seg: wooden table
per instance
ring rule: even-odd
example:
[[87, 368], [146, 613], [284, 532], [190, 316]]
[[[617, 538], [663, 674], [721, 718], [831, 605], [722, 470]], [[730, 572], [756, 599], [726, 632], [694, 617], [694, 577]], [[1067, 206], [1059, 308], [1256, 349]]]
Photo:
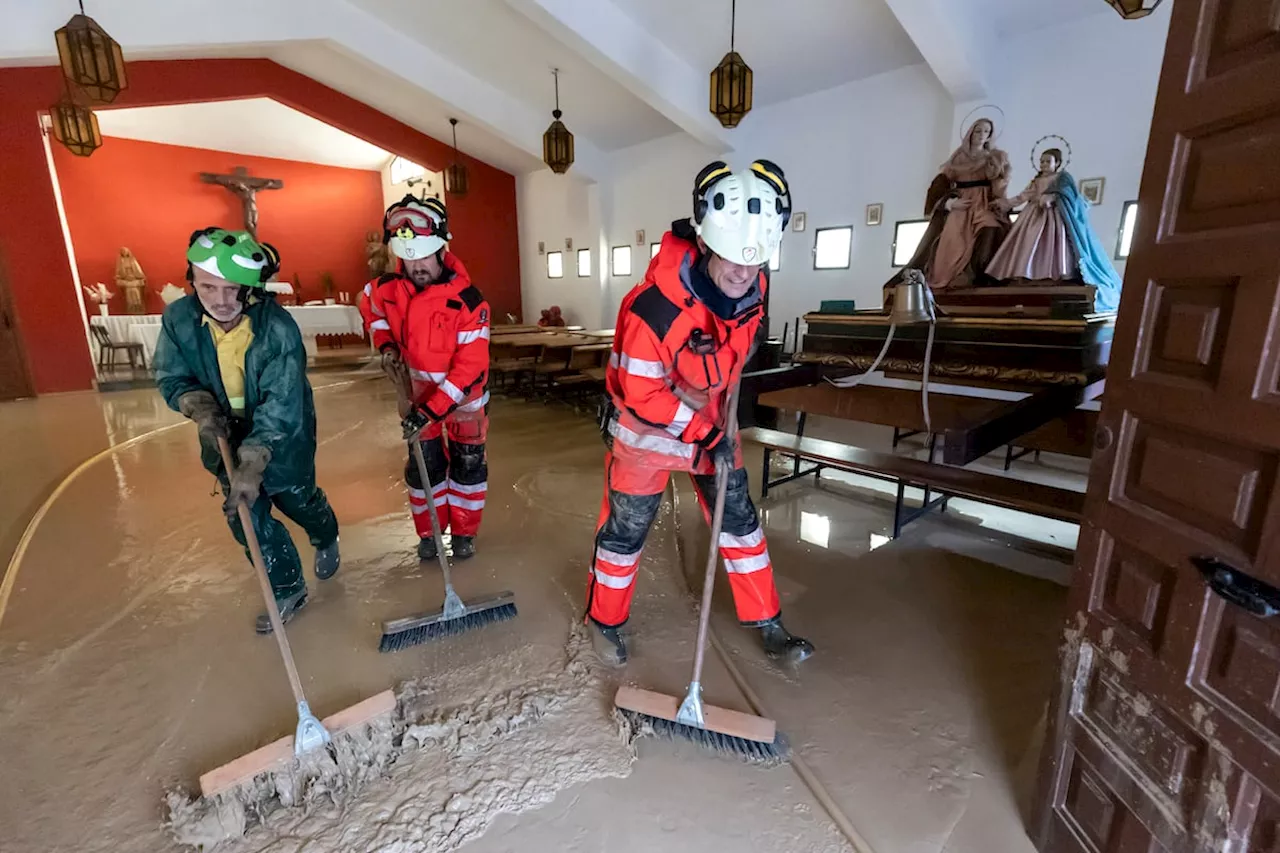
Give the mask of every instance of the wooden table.
[[[1098, 397], [1103, 390], [1115, 316], [1092, 315], [1076, 319], [957, 317], [938, 320], [930, 368], [930, 409], [933, 432], [944, 436], [943, 461], [961, 466], [1005, 444], [1087, 457], [1091, 455]], [[853, 315], [807, 315], [808, 330], [794, 367], [758, 372], [744, 383], [744, 397], [755, 392], [761, 405], [918, 431], [924, 429], [920, 384], [927, 325], [899, 326], [881, 369], [885, 375], [869, 377], [855, 388], [838, 389], [822, 379], [865, 372], [882, 348], [889, 324], [885, 313], [859, 312]]]

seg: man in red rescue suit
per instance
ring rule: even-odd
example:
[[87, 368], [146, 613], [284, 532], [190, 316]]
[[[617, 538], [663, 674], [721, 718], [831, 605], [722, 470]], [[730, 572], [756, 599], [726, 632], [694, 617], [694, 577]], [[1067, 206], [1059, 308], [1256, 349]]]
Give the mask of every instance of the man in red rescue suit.
[[623, 300], [616, 323], [615, 343], [606, 375], [607, 402], [602, 411], [601, 426], [606, 442], [606, 492], [598, 527], [588, 586], [588, 615], [596, 654], [607, 664], [622, 665], [628, 654], [618, 629], [628, 617], [643, 546], [672, 470], [690, 472], [705, 515], [715, 500], [715, 461], [720, 458], [732, 463], [719, 545], [741, 625], [759, 629], [767, 655], [797, 663], [814, 653], [812, 644], [784, 629], [766, 540], [748, 491], [748, 481], [735, 436], [725, 435], [725, 400], [739, 380], [763, 318], [767, 263], [778, 247], [792, 208], [783, 170], [763, 159], [737, 173], [720, 161], [708, 165], [695, 179], [693, 219], [674, 222], [642, 281]]
[[367, 283], [359, 307], [375, 347], [383, 354], [384, 368], [394, 375], [406, 373], [410, 379], [412, 409], [403, 421], [408, 435], [424, 424], [420, 439], [431, 483], [423, 484], [411, 454], [404, 471], [418, 543], [419, 559], [430, 560], [438, 557], [428, 512], [434, 506], [442, 530], [451, 531], [452, 557], [460, 560], [472, 557], [486, 497], [488, 471], [486, 454], [490, 321], [490, 307], [473, 283], [461, 261], [444, 247], [450, 236], [445, 206], [435, 197], [421, 201], [409, 194], [388, 209], [384, 219], [384, 241], [399, 261], [397, 270]]

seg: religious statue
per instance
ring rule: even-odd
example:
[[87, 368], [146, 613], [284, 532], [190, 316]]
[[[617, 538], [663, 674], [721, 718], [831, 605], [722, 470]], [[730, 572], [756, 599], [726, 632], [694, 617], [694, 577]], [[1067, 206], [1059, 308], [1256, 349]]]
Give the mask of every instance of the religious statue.
[[[1117, 309], [1122, 281], [1089, 223], [1089, 205], [1066, 167], [1070, 159], [1070, 146], [1061, 136], [1052, 135], [1041, 138], [1032, 149], [1032, 161], [1039, 171], [1023, 192], [1010, 199], [997, 199], [996, 208], [1006, 213], [1020, 204], [1026, 205], [1003, 243], [987, 267], [987, 273], [998, 280], [1022, 284], [1052, 285], [1082, 282], [1097, 287], [1094, 303], [1095, 311], [1113, 311]], [[1047, 140], [1056, 140], [1063, 147], [1045, 147], [1037, 156], [1037, 152]]]
[[[915, 254], [906, 267], [922, 270], [931, 289], [936, 290], [996, 284], [987, 274], [987, 266], [1010, 228], [1007, 212], [993, 205], [996, 200], [1005, 198], [1011, 167], [1007, 153], [995, 146], [996, 126], [993, 117], [981, 116], [966, 128], [961, 144], [941, 166], [928, 191], [925, 209], [930, 221]], [[900, 272], [885, 285], [886, 290], [901, 282]]]
[[247, 168], [235, 167], [231, 175], [222, 175], [210, 173], [200, 173], [200, 178], [203, 182], [221, 185], [233, 193], [241, 200], [244, 224], [244, 228], [256, 241], [259, 212], [255, 195], [260, 190], [282, 189], [284, 185], [282, 179], [268, 179], [249, 176]]
[[372, 279], [387, 273], [394, 272], [396, 264], [387, 246], [383, 241], [381, 233], [375, 230], [369, 230], [366, 235], [366, 262]]
[[116, 263], [115, 272], [115, 283], [118, 289], [125, 294], [126, 311], [131, 314], [144, 314], [146, 309], [143, 295], [146, 283], [146, 277], [139, 263], [127, 247], [121, 247]]

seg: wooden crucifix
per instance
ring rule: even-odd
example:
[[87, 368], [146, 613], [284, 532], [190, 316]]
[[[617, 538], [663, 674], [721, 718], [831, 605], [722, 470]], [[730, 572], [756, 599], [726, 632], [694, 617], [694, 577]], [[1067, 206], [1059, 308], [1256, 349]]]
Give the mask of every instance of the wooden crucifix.
[[284, 184], [281, 179], [270, 179], [250, 176], [246, 167], [235, 167], [231, 175], [223, 175], [211, 173], [200, 173], [200, 178], [203, 182], [221, 185], [240, 198], [243, 210], [244, 228], [257, 240], [258, 211], [256, 195], [259, 190], [283, 189]]

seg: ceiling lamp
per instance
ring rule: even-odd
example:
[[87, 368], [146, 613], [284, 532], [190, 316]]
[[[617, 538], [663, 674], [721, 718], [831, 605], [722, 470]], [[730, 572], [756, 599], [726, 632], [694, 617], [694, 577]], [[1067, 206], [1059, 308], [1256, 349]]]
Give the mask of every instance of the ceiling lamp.
[[68, 84], [83, 91], [92, 103], [109, 104], [128, 86], [120, 45], [103, 30], [93, 19], [86, 16], [81, 1], [79, 14], [73, 16], [65, 26], [54, 33], [61, 67]]
[[752, 107], [753, 72], [734, 48], [736, 25], [736, 0], [733, 0], [731, 10], [731, 48], [710, 75], [710, 111], [725, 128], [735, 128]]
[[455, 117], [449, 119], [453, 132], [453, 151], [454, 155], [453, 162], [445, 169], [444, 180], [446, 193], [456, 197], [461, 197], [467, 195], [469, 177], [465, 165], [460, 160], [457, 148], [456, 127], [458, 121]]
[[556, 106], [552, 114], [554, 120], [543, 135], [543, 160], [557, 174], [564, 174], [574, 162], [574, 140], [573, 135], [560, 120], [562, 113], [559, 107], [558, 84], [558, 69], [552, 69], [555, 80]]
[[1146, 17], [1157, 9], [1163, 0], [1107, 0], [1108, 4], [1114, 8], [1124, 19], [1131, 20]]
[[52, 130], [55, 138], [76, 156], [89, 156], [102, 145], [102, 139], [97, 118], [91, 109], [77, 102], [69, 90], [60, 101], [51, 108]]

